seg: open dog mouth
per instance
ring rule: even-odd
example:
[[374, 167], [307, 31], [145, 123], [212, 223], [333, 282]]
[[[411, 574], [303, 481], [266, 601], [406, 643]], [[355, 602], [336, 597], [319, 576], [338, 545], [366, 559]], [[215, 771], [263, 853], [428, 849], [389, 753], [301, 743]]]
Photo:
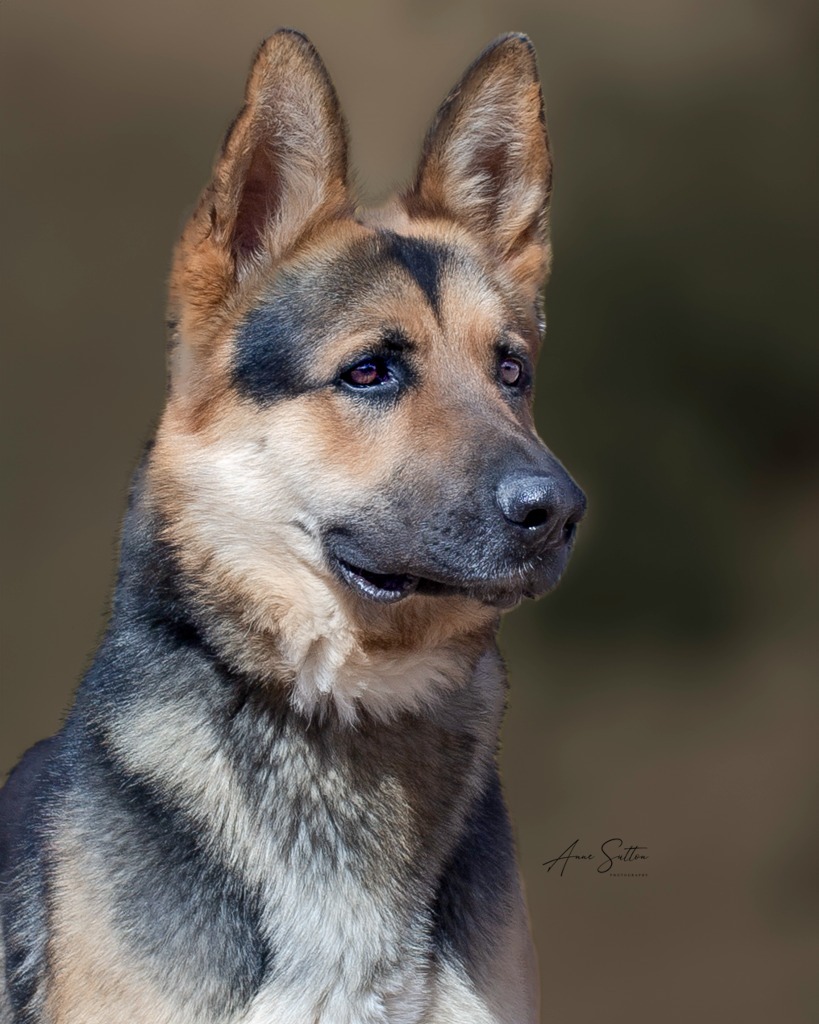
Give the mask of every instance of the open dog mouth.
[[468, 597], [499, 608], [511, 608], [526, 597], [537, 597], [539, 588], [531, 589], [525, 586], [522, 579], [508, 580], [491, 580], [463, 582], [446, 582], [407, 573], [380, 573], [366, 569], [336, 555], [333, 559], [337, 574], [349, 587], [367, 599], [381, 603], [396, 603], [416, 593], [427, 595]]
[[371, 600], [387, 603], [399, 601], [417, 590], [421, 581], [419, 577], [408, 574], [377, 573], [354, 565], [349, 562], [337, 557], [336, 562], [340, 574], [346, 583]]

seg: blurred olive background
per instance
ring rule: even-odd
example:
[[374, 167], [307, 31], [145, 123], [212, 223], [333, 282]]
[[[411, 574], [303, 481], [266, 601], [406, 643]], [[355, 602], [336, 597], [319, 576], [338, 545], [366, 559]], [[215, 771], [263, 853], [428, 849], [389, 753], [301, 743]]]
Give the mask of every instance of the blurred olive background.
[[[819, 495], [812, 469], [816, 350], [808, 264], [816, 229], [814, 7], [790, 0], [516, 0], [209, 2], [114, 4], [98, 0], [5, 0], [2, 6], [3, 332], [4, 449], [2, 766], [6, 770], [33, 740], [55, 729], [100, 633], [114, 568], [116, 534], [131, 470], [161, 408], [164, 383], [164, 285], [171, 245], [203, 182], [225, 127], [240, 104], [247, 64], [259, 40], [282, 23], [307, 31], [324, 56], [349, 116], [359, 182], [374, 199], [410, 174], [427, 121], [462, 69], [496, 33], [528, 31], [539, 51], [557, 165], [553, 220], [555, 271], [548, 293], [548, 337], [539, 375], [538, 414], [543, 436], [589, 492], [590, 508], [568, 576], [555, 594], [508, 617], [501, 637], [513, 680], [502, 756], [538, 944], [548, 1020], [565, 1024], [816, 1020], [817, 912], [817, 666], [811, 634], [816, 580], [815, 519]], [[541, 866], [577, 839], [589, 851], [611, 836], [648, 847], [647, 877], [609, 877], [572, 863], [562, 878]]]

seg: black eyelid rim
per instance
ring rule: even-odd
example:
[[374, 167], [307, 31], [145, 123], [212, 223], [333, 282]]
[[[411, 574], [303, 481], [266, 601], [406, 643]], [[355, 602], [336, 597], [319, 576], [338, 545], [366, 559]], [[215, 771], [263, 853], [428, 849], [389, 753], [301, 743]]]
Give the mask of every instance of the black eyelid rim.
[[[355, 390], [370, 390], [387, 387], [394, 384], [395, 378], [388, 363], [383, 356], [363, 356], [347, 366], [338, 376], [338, 383], [345, 387]], [[357, 384], [345, 378], [355, 369], [370, 362], [376, 366], [379, 377], [383, 374], [384, 378], [371, 384]]]
[[[362, 349], [346, 361], [334, 381], [339, 385], [357, 391], [387, 390], [391, 385], [404, 387], [413, 384], [416, 376], [410, 361], [405, 361], [404, 354], [410, 354], [417, 346], [399, 328], [387, 327], [382, 332], [378, 341]], [[387, 379], [380, 384], [368, 385], [355, 385], [343, 379], [345, 375], [358, 366], [366, 361], [381, 362], [389, 372]]]
[[415, 343], [411, 341], [399, 330], [387, 329], [382, 334], [378, 341], [366, 347], [362, 347], [361, 351], [345, 361], [341, 374], [346, 373], [360, 364], [368, 360], [389, 362], [389, 357], [397, 353], [411, 352], [416, 348]]
[[383, 353], [371, 350], [365, 350], [345, 361], [338, 373], [339, 379], [354, 369], [366, 363], [380, 364], [389, 369], [389, 361], [387, 356]]

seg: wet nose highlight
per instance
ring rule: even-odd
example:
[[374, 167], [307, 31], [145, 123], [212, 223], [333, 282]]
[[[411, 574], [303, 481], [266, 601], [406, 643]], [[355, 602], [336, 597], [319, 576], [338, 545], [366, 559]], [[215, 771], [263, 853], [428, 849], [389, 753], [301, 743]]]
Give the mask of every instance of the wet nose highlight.
[[585, 510], [585, 495], [568, 476], [564, 480], [552, 474], [525, 474], [507, 477], [500, 482], [497, 491], [497, 502], [506, 520], [511, 524], [539, 537], [546, 535], [553, 541], [570, 541]]

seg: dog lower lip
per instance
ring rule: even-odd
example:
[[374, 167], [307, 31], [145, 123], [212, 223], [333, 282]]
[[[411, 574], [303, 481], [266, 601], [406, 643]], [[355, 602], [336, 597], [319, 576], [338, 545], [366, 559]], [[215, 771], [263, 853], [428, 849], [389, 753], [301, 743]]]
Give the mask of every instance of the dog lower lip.
[[361, 596], [376, 603], [389, 604], [400, 602], [414, 594], [437, 598], [459, 597], [473, 600], [502, 610], [513, 607], [526, 598], [535, 598], [554, 588], [560, 578], [573, 545], [569, 542], [553, 546], [547, 545], [530, 561], [504, 567], [497, 574], [489, 573], [478, 576], [451, 574], [383, 572], [361, 566], [357, 550], [351, 546], [349, 551], [329, 549], [328, 558], [338, 578]]
[[341, 574], [346, 582], [370, 599], [386, 603], [398, 601], [412, 593], [418, 587], [419, 578], [408, 574], [391, 574], [377, 573], [354, 565], [338, 557], [337, 561]]

